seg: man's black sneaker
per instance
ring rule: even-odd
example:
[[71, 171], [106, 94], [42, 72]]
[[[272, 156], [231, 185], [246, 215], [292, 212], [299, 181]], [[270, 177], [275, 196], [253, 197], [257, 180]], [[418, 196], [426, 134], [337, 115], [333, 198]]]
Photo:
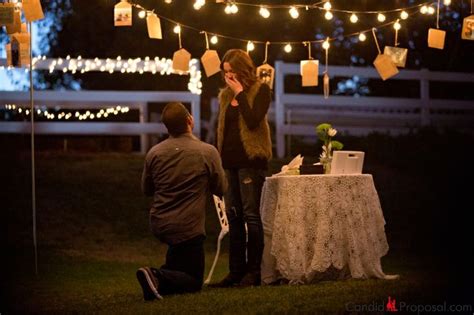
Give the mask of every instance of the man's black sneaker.
[[142, 288], [143, 292], [144, 300], [149, 301], [156, 299], [163, 299], [163, 297], [158, 293], [158, 289], [159, 285], [158, 280], [153, 274], [153, 273], [149, 267], [144, 267], [137, 270], [136, 274], [138, 281]]
[[207, 286], [211, 287], [218, 288], [223, 288], [232, 287], [238, 285], [242, 277], [238, 277], [233, 275], [229, 273], [224, 279], [219, 282], [210, 284]]
[[260, 273], [250, 273], [250, 272], [246, 274], [245, 275], [242, 279], [238, 284], [239, 287], [258, 286], [260, 286], [261, 282], [261, 278]]

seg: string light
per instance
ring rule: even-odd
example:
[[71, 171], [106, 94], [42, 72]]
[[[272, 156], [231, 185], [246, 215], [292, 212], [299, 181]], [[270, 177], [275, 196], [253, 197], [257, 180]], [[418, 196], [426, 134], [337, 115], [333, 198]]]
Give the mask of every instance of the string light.
[[196, 0], [193, 6], [195, 10], [200, 10], [205, 4], [205, 0]]
[[228, 4], [226, 5], [224, 10], [226, 14], [232, 14], [232, 11], [231, 6], [232, 5]]
[[255, 46], [253, 42], [252, 41], [248, 41], [247, 46], [247, 51], [253, 51], [255, 48]]
[[[60, 113], [50, 113], [51, 110], [44, 106], [35, 106], [36, 115], [41, 116], [45, 118], [50, 120], [55, 119], [61, 120], [63, 119], [68, 120], [74, 116], [77, 120], [91, 120], [103, 118], [106, 118], [110, 115], [115, 115], [128, 113], [131, 109], [129, 107], [125, 106], [105, 107], [101, 109], [94, 112], [94, 113], [89, 110], [85, 111], [87, 112], [75, 111], [73, 115], [71, 112], [59, 111], [61, 108], [55, 107], [55, 111]], [[23, 114], [26, 116], [30, 115], [31, 111], [27, 107], [23, 108], [17, 105], [13, 104], [7, 104], [3, 107], [7, 110], [14, 113]]]
[[211, 43], [213, 44], [217, 44], [218, 42], [218, 37], [214, 35], [213, 35], [210, 40]]
[[233, 3], [230, 8], [232, 14], [236, 14], [238, 12], [238, 8], [236, 4], [234, 3]]
[[431, 6], [429, 6], [428, 9], [428, 14], [433, 15], [435, 13], [435, 9]]
[[443, 3], [444, 5], [449, 6], [451, 4], [451, 0], [444, 0]]
[[181, 28], [180, 25], [176, 25], [173, 29], [173, 32], [177, 34], [179, 34], [181, 32]]
[[358, 19], [357, 15], [353, 13], [350, 18], [350, 20], [352, 23], [356, 23], [358, 20]]
[[359, 41], [363, 42], [364, 41], [366, 40], [366, 35], [364, 33], [360, 33], [358, 37]]
[[333, 18], [333, 14], [329, 11], [326, 11], [325, 16], [325, 17], [327, 20], [331, 20]]
[[400, 30], [401, 29], [401, 25], [398, 21], [394, 23], [393, 28], [396, 30]]
[[380, 22], [384, 22], [386, 20], [386, 16], [384, 14], [380, 13], [377, 15], [377, 20]]
[[259, 13], [262, 17], [266, 19], [269, 18], [270, 14], [270, 12], [266, 7], [262, 6], [259, 11]]
[[406, 11], [402, 11], [400, 15], [401, 19], [405, 20], [406, 19], [409, 17], [408, 13]]
[[428, 7], [425, 5], [424, 5], [420, 8], [420, 12], [423, 14], [427, 14], [428, 12]]
[[289, 44], [287, 44], [284, 46], [284, 50], [286, 53], [290, 53], [292, 51], [292, 47], [291, 44], [287, 43]]
[[289, 11], [290, 16], [294, 19], [297, 19], [299, 17], [299, 13], [296, 7], [291, 7]]
[[330, 2], [331, 1], [326, 1], [323, 7], [326, 11], [331, 10], [332, 6]]
[[172, 2], [172, 0], [165, 0], [163, 1], [167, 4], [171, 4]]
[[330, 45], [329, 42], [329, 38], [325, 40], [322, 45], [322, 48], [326, 50], [329, 49]]
[[139, 18], [140, 18], [142, 19], [146, 17], [147, 12], [145, 10], [141, 10], [141, 12], [140, 10], [138, 14]]

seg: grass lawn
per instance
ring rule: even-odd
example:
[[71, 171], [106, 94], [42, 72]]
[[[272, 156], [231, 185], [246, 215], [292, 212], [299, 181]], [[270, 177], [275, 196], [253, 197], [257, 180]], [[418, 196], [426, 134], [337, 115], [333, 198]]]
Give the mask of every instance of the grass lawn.
[[[17, 313], [214, 313], [234, 314], [301, 313], [311, 314], [320, 312], [337, 313], [373, 311], [385, 306], [388, 296], [395, 298], [398, 306], [402, 303], [417, 305], [472, 303], [472, 239], [466, 214], [468, 209], [456, 195], [462, 190], [451, 188], [460, 180], [459, 176], [452, 176], [452, 165], [437, 173], [421, 171], [414, 173], [412, 168], [433, 167], [439, 162], [437, 155], [421, 158], [412, 151], [410, 157], [415, 165], [403, 161], [386, 158], [391, 154], [379, 152], [368, 155], [365, 171], [373, 174], [385, 216], [387, 237], [391, 248], [388, 255], [382, 259], [382, 267], [387, 274], [399, 274], [401, 279], [390, 281], [374, 279], [363, 280], [325, 281], [310, 285], [290, 286], [286, 285], [239, 289], [213, 289], [205, 287], [201, 293], [167, 297], [163, 301], [143, 302], [141, 291], [135, 277], [136, 268], [147, 265], [158, 266], [164, 261], [165, 247], [153, 238], [148, 228], [148, 208], [151, 200], [141, 195], [139, 183], [144, 156], [136, 154], [37, 153], [37, 222], [39, 274], [35, 276], [32, 239], [30, 161], [28, 152], [8, 151], [3, 161], [4, 168], [2, 175], [2, 230], [8, 238], [2, 244], [2, 258], [5, 266], [2, 270], [0, 314]], [[219, 227], [215, 212], [211, 207], [207, 210], [206, 273], [213, 261]], [[227, 274], [228, 235], [224, 240], [222, 253], [213, 278], [214, 282]], [[274, 159], [268, 173], [275, 172], [287, 161]], [[433, 147], [444, 142], [438, 138], [432, 141]], [[364, 150], [369, 153], [372, 142], [368, 141]], [[386, 147], [396, 150], [396, 146], [385, 143]], [[431, 150], [428, 145], [420, 150]]]

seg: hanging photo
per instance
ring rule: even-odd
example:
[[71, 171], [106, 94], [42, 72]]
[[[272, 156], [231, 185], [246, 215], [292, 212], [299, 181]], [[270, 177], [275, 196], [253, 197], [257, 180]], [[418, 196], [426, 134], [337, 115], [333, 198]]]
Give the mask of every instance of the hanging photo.
[[430, 48], [443, 49], [444, 49], [445, 39], [446, 32], [442, 30], [430, 28], [428, 34], [428, 45]]
[[13, 15], [13, 23], [7, 24], [6, 25], [7, 33], [10, 34], [21, 32], [21, 13], [19, 10], [15, 10], [14, 14]]
[[114, 10], [114, 26], [131, 26], [132, 24], [132, 5], [126, 1], [125, 0], [121, 0], [118, 4], [115, 5]]
[[38, 20], [40, 20], [44, 18], [43, 10], [42, 9], [40, 0], [23, 0], [22, 2], [22, 6], [25, 18], [28, 22], [32, 22]]
[[172, 66], [175, 71], [181, 71], [185, 72], [189, 71], [189, 63], [191, 59], [191, 55], [186, 49], [182, 48], [181, 48], [173, 54]]
[[463, 22], [462, 33], [462, 39], [469, 40], [474, 40], [474, 15], [471, 15], [471, 16], [464, 18]]
[[219, 72], [220, 72], [220, 64], [221, 62], [219, 57], [217, 51], [207, 49], [203, 55], [202, 54], [201, 61], [202, 63], [207, 77], [209, 77]]
[[319, 61], [317, 60], [302, 60], [300, 63], [300, 73], [302, 77], [302, 86], [318, 86], [318, 77]]
[[373, 63], [380, 76], [384, 81], [395, 75], [399, 72], [396, 66], [392, 61], [391, 57], [384, 54], [379, 54]]
[[269, 89], [273, 89], [274, 75], [275, 71], [273, 67], [266, 63], [257, 68], [257, 76], [260, 81], [261, 82], [266, 84], [271, 88]]
[[324, 98], [327, 99], [329, 98], [330, 92], [330, 78], [327, 72], [325, 72], [323, 76], [323, 88]]
[[404, 68], [406, 64], [407, 56], [408, 49], [404, 48], [389, 46], [385, 46], [383, 54], [389, 56], [394, 64], [398, 67]]
[[13, 3], [0, 3], [0, 26], [4, 25], [7, 26], [13, 24], [14, 20], [14, 15], [15, 7]]
[[148, 34], [150, 38], [158, 39], [162, 39], [162, 33], [160, 20], [155, 13], [152, 13], [147, 16], [147, 24]]

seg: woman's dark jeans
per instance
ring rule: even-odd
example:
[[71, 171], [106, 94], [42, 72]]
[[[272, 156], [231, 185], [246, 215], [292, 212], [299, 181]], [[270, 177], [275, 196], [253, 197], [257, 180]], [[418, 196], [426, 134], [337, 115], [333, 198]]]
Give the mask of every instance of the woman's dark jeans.
[[[229, 185], [228, 191], [225, 193], [224, 198], [229, 225], [230, 243], [230, 248], [229, 267], [231, 275], [235, 277], [241, 277], [247, 272], [256, 273], [260, 273], [260, 268], [264, 244], [263, 237], [263, 230], [260, 212], [260, 202], [262, 187], [265, 179], [264, 170], [248, 168], [241, 169], [226, 169], [226, 175]], [[245, 223], [247, 224], [247, 234], [246, 236]]]

